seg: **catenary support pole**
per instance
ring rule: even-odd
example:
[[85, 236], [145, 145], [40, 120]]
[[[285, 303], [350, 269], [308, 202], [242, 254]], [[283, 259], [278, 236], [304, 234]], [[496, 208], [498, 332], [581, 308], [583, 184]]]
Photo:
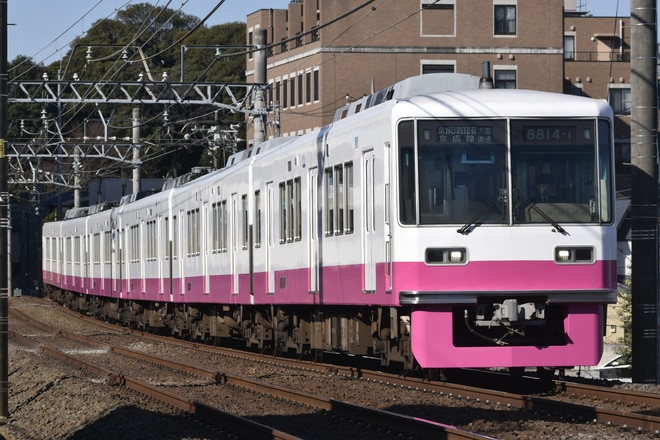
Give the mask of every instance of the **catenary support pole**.
[[133, 193], [137, 194], [141, 189], [141, 146], [140, 142], [141, 132], [141, 111], [139, 107], [135, 107], [132, 112], [133, 120], [132, 138], [133, 146], [133, 173], [132, 177], [133, 181]]
[[5, 155], [5, 145], [7, 133], [8, 120], [8, 96], [7, 27], [8, 23], [7, 0], [0, 0], [0, 418], [7, 420], [9, 415], [8, 400], [8, 281], [8, 267], [9, 257], [8, 253], [9, 231], [9, 222], [8, 213], [9, 199], [8, 188], [7, 159]]
[[[257, 50], [254, 54], [254, 82], [257, 84], [266, 84], [267, 79], [266, 71], [267, 67], [266, 42], [266, 29], [257, 29], [254, 34], [254, 43]], [[253, 119], [254, 135], [253, 140], [255, 145], [262, 143], [266, 137], [265, 131], [266, 129], [266, 113], [265, 90], [263, 87], [257, 87], [255, 92], [254, 103], [254, 114]]]
[[657, 49], [656, 0], [631, 0], [631, 127], [632, 201], [631, 205], [632, 223], [632, 378], [635, 383], [658, 383], [658, 352], [658, 220], [657, 197], [658, 174], [657, 161]]

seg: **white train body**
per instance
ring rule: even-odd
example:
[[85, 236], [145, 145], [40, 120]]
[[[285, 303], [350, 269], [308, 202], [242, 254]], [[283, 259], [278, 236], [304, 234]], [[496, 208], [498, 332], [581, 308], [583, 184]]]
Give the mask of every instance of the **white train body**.
[[[79, 303], [102, 302], [100, 314], [117, 317], [128, 308], [139, 325], [162, 325], [209, 336], [241, 333], [248, 342], [301, 350], [329, 349], [375, 355], [412, 365], [412, 354], [422, 367], [501, 367], [590, 365], [598, 363], [602, 350], [603, 305], [616, 301], [616, 233], [612, 215], [614, 205], [612, 111], [604, 101], [532, 91], [470, 89], [398, 98], [396, 93], [374, 106], [364, 99], [347, 110], [353, 113], [318, 131], [297, 137], [274, 139], [233, 156], [226, 167], [162, 192], [90, 215], [43, 225], [43, 280], [53, 289], [73, 295]], [[535, 201], [535, 182], [542, 176], [550, 176], [551, 200]]]

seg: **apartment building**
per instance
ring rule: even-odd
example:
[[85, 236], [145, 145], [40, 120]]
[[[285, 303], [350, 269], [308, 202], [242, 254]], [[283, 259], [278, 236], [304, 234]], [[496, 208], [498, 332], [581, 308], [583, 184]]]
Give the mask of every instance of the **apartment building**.
[[[436, 72], [453, 72], [481, 75], [483, 61], [490, 61], [495, 87], [533, 89], [564, 93], [577, 93], [610, 101], [620, 118], [615, 129], [621, 152], [629, 151], [630, 77], [630, 18], [592, 17], [576, 8], [576, 0], [548, 0], [544, 2], [513, 0], [395, 0], [366, 2], [362, 0], [296, 0], [290, 2], [287, 9], [261, 9], [247, 16], [247, 42], [252, 45], [256, 29], [266, 29], [267, 47], [267, 78], [270, 88], [268, 99], [272, 110], [266, 137], [300, 134], [330, 123], [337, 107], [410, 76]], [[254, 58], [247, 56], [247, 82], [253, 81]]]

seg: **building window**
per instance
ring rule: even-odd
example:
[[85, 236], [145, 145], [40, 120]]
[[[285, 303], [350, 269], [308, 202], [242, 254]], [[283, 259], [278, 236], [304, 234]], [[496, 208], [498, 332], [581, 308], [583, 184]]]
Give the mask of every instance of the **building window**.
[[248, 34], [248, 58], [251, 59], [253, 58], [252, 45], [253, 47], [253, 33], [251, 30]]
[[282, 85], [282, 108], [287, 108], [288, 106], [288, 80], [284, 78]]
[[501, 89], [517, 89], [517, 71], [510, 69], [494, 69], [494, 87]]
[[434, 64], [422, 64], [422, 74], [443, 73], [455, 73], [455, 64]]
[[455, 0], [421, 0], [421, 12], [420, 16], [421, 24], [421, 36], [451, 36], [455, 35]]
[[312, 86], [311, 75], [312, 75], [311, 71], [307, 71], [305, 75], [305, 82], [306, 98], [306, 102], [307, 104], [311, 103], [312, 97]]
[[298, 93], [297, 91], [298, 97], [298, 105], [302, 105], [304, 96], [303, 93], [303, 74], [301, 71], [298, 75]]
[[574, 61], [576, 53], [575, 52], [575, 35], [564, 35], [564, 60]]
[[313, 92], [313, 100], [317, 102], [320, 98], [320, 82], [319, 71], [317, 68], [313, 73], [313, 79], [314, 83]]
[[275, 83], [274, 97], [274, 101], [276, 105], [280, 105], [281, 97], [281, 93], [280, 86], [281, 88], [281, 83], [278, 79]]
[[295, 99], [296, 83], [296, 79], [293, 75], [290, 79], [290, 101], [291, 107], [295, 107], [296, 103]]
[[507, 36], [516, 35], [516, 5], [506, 4], [508, 5], [494, 5], [494, 34]]
[[620, 88], [610, 88], [609, 93], [609, 101], [610, 105], [613, 109], [614, 113], [618, 115], [630, 115], [631, 111], [631, 92], [629, 87], [624, 87]]

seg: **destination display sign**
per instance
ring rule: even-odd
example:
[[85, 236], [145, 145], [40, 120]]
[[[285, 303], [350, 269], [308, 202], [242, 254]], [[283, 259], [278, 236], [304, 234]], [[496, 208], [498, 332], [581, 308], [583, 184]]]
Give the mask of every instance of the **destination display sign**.
[[450, 121], [446, 120], [442, 121], [437, 120], [435, 121], [419, 121], [419, 128], [420, 144], [449, 145], [483, 145], [506, 144], [505, 129], [505, 125], [504, 121], [498, 120], [490, 120], [486, 121], [474, 120], [458, 120]]
[[595, 141], [594, 129], [594, 120], [570, 121], [565, 120], [557, 121], [527, 121], [519, 120], [511, 122], [512, 132], [512, 140], [514, 144], [578, 144], [582, 145], [591, 144]]

